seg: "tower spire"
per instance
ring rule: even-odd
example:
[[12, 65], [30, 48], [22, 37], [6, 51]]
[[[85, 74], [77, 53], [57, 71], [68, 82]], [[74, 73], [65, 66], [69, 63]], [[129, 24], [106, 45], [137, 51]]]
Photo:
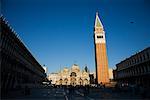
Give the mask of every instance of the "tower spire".
[[96, 15], [98, 15], [98, 12], [96, 12]]
[[95, 23], [95, 27], [103, 27], [103, 26], [98, 15], [98, 12], [96, 12], [96, 16]]

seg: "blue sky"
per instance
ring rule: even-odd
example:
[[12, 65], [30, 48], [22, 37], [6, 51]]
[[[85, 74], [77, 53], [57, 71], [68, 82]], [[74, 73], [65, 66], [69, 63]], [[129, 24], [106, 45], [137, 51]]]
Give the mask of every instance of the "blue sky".
[[70, 67], [73, 63], [77, 63], [82, 69], [86, 64], [90, 70], [93, 71], [95, 70], [94, 47], [93, 33], [94, 23], [96, 11], [98, 11], [106, 33], [107, 49], [109, 64], [109, 68], [115, 68], [115, 64], [116, 64], [140, 50], [142, 50], [150, 45], [150, 0], [88, 0], [2, 0], [2, 13], [9, 23], [19, 35], [26, 45], [27, 45], [31, 52], [41, 65], [45, 64], [48, 68], [48, 72], [53, 72], [57, 71], [65, 66]]

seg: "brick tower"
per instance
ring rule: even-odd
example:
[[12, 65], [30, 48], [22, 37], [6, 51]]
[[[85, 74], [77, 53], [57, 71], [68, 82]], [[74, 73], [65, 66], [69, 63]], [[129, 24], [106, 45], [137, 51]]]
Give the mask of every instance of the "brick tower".
[[94, 34], [95, 54], [96, 70], [96, 80], [99, 85], [102, 81], [102, 83], [106, 83], [109, 82], [108, 67], [108, 62], [106, 48], [105, 32], [104, 31], [103, 26], [98, 16], [98, 13], [96, 13], [96, 16], [94, 30]]

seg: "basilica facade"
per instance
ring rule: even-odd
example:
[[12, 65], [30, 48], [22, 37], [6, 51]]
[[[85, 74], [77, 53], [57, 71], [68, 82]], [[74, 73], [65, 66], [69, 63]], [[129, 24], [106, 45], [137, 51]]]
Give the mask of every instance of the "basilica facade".
[[48, 75], [48, 79], [50, 80], [52, 84], [59, 85], [74, 85], [72, 86], [81, 85], [88, 85], [89, 83], [90, 78], [89, 77], [89, 71], [88, 71], [86, 66], [84, 69], [85, 70], [81, 70], [79, 66], [77, 64], [73, 64], [71, 68], [69, 68], [65, 67], [57, 73], [52, 73]]

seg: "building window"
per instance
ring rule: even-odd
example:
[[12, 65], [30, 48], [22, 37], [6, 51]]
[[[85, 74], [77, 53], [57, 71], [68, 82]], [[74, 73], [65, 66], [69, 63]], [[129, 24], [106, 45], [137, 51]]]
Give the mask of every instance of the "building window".
[[138, 68], [136, 68], [136, 76], [139, 72], [138, 71]]
[[97, 38], [103, 38], [103, 36], [97, 36]]
[[134, 63], [136, 63], [136, 57], [134, 60]]
[[141, 66], [141, 73], [145, 72], [144, 71], [144, 69], [142, 65]]
[[140, 60], [139, 56], [138, 55], [137, 58], [137, 64]]
[[134, 64], [134, 59], [132, 58], [131, 60], [131, 64]]
[[135, 64], [135, 58], [133, 58], [133, 64]]
[[147, 71], [146, 67], [147, 66], [143, 65], [144, 73], [148, 72]]
[[142, 63], [142, 58], [140, 54], [140, 60]]
[[148, 72], [150, 72], [150, 64], [149, 63], [145, 66], [147, 66]]
[[149, 58], [149, 53], [147, 51], [147, 57], [149, 60], [150, 56]]
[[145, 61], [145, 54], [143, 54], [143, 58]]

